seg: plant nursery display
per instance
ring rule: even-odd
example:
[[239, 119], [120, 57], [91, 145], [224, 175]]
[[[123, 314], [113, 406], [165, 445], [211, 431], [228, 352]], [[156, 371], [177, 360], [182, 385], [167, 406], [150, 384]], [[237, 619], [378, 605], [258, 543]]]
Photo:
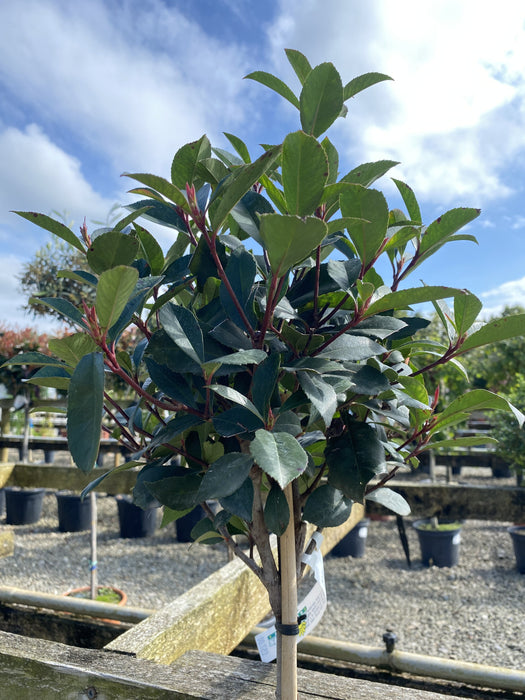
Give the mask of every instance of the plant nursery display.
[[[247, 77], [275, 91], [297, 109], [298, 128], [253, 157], [242, 138], [225, 132], [234, 153], [212, 146], [206, 135], [181, 147], [174, 156], [169, 178], [147, 173], [127, 173], [138, 201], [128, 206], [131, 213], [108, 229], [74, 231], [43, 213], [17, 213], [73, 245], [85, 259], [90, 271], [70, 269], [58, 273], [92, 287], [96, 301], [75, 306], [66, 299], [38, 297], [77, 329], [71, 336], [48, 340], [53, 357], [30, 351], [9, 361], [40, 366], [30, 382], [68, 391], [67, 425], [69, 448], [78, 468], [89, 474], [97, 458], [103, 412], [113, 423], [113, 433], [132, 454], [132, 460], [116, 469], [139, 467], [133, 501], [144, 509], [159, 501], [164, 507], [164, 525], [201, 505], [206, 515], [193, 529], [193, 537], [204, 544], [223, 541], [265, 585], [276, 621], [279, 698], [296, 698], [296, 644], [300, 627], [297, 615], [296, 581], [304, 574], [308, 524], [320, 529], [345, 523], [354, 503], [373, 500], [404, 516], [410, 511], [406, 501], [388, 486], [403, 464], [416, 465], [420, 454], [433, 446], [474, 445], [488, 438], [439, 439], [440, 435], [478, 410], [509, 410], [521, 424], [524, 417], [505, 399], [482, 388], [467, 392], [438, 410], [438, 392], [428, 393], [424, 377], [433, 368], [449, 362], [462, 372], [461, 356], [469, 350], [525, 332], [525, 314], [479, 324], [480, 300], [466, 289], [410, 283], [410, 274], [432, 264], [432, 255], [447, 244], [476, 238], [461, 230], [479, 216], [478, 208], [454, 208], [425, 225], [414, 191], [400, 179], [393, 179], [405, 209], [390, 208], [383, 193], [372, 185], [397, 164], [388, 160], [360, 164], [341, 175], [337, 148], [326, 133], [338, 118], [346, 116], [355, 94], [390, 78], [371, 72], [344, 83], [334, 65], [328, 62], [312, 67], [303, 53], [285, 51], [299, 82], [299, 93], [268, 72], [256, 71]], [[424, 330], [429, 322], [414, 312], [415, 305], [432, 303], [446, 331], [446, 342], [427, 341]], [[118, 377], [136, 397], [132, 407], [121, 406], [106, 382], [110, 375]], [[167, 253], [146, 226], [148, 220], [171, 231], [173, 242]], [[139, 330], [134, 345], [121, 346], [118, 339], [132, 326]], [[388, 280], [377, 269], [384, 259], [390, 270]], [[244, 549], [235, 540], [237, 533], [248, 539]], [[86, 491], [104, 481], [100, 476]]]

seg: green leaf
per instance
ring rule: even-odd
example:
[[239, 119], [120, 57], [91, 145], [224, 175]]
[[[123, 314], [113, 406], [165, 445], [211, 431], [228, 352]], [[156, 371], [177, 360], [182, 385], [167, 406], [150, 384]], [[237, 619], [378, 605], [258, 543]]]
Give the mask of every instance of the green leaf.
[[443, 412], [435, 416], [436, 422], [433, 427], [433, 433], [441, 429], [457, 414], [469, 414], [476, 410], [489, 410], [487, 409], [502, 410], [512, 412], [521, 426], [525, 419], [523, 415], [504, 398], [484, 389], [476, 389], [462, 395], [450, 403]]
[[302, 85], [303, 85], [312, 69], [312, 68], [308, 60], [302, 53], [297, 50], [291, 49], [285, 49], [286, 56]]
[[46, 366], [51, 366], [62, 367], [64, 364], [57, 359], [43, 353], [36, 351], [28, 351], [30, 352], [20, 353], [5, 361], [0, 367], [8, 366], [23, 365]]
[[272, 484], [270, 491], [267, 496], [266, 502], [264, 508], [264, 518], [266, 526], [271, 533], [275, 533], [279, 537], [284, 533], [288, 525], [290, 517], [290, 511], [286, 497], [281, 488], [275, 484]]
[[[166, 226], [182, 232], [188, 234], [188, 227], [186, 223], [176, 210], [176, 206], [163, 201], [142, 200], [125, 206], [126, 208], [132, 210], [142, 209], [147, 204], [148, 210], [143, 213], [142, 217], [162, 226]], [[188, 207], [186, 202], [186, 209]]]
[[16, 214], [29, 221], [54, 234], [74, 247], [81, 252], [85, 254], [85, 249], [78, 237], [68, 227], [46, 215], [34, 212], [29, 212], [15, 211]]
[[201, 478], [197, 475], [192, 473], [184, 476], [173, 476], [153, 481], [144, 481], [144, 484], [151, 494], [163, 505], [177, 511], [190, 509], [197, 504], [197, 495], [201, 481]]
[[254, 491], [253, 483], [249, 477], [243, 483], [240, 488], [230, 495], [220, 499], [220, 505], [227, 511], [236, 515], [249, 523], [252, 519]]
[[184, 191], [187, 183], [190, 185], [195, 184], [197, 190], [203, 182], [196, 180], [196, 175], [197, 163], [202, 159], [211, 157], [211, 145], [205, 134], [198, 140], [184, 145], [177, 151], [173, 159], [171, 169], [171, 178], [174, 185]]
[[371, 184], [384, 175], [393, 167], [399, 164], [397, 161], [384, 160], [375, 162], [362, 164], [355, 168], [342, 178], [340, 182], [354, 184], [359, 184], [364, 187], [369, 187]]
[[329, 527], [336, 527], [343, 524], [347, 520], [350, 515], [353, 504], [352, 500], [345, 497], [341, 491], [328, 484], [324, 484], [313, 491], [307, 499], [303, 512], [303, 519], [315, 525], [320, 528]]
[[259, 234], [260, 218], [260, 214], [265, 213], [273, 213], [273, 208], [266, 198], [256, 192], [249, 190], [242, 198], [231, 211], [231, 215], [234, 220], [242, 231], [252, 238], [262, 246], [262, 241]]
[[31, 303], [36, 302], [48, 306], [64, 316], [67, 321], [72, 322], [85, 328], [87, 328], [83, 315], [72, 303], [64, 299], [55, 297], [40, 297], [36, 298], [32, 297], [30, 300]]
[[271, 74], [264, 71], [255, 71], [245, 76], [245, 79], [250, 79], [258, 82], [273, 90], [287, 100], [298, 109], [300, 108], [299, 101], [293, 92], [282, 80]]
[[245, 143], [238, 137], [232, 134], [225, 132], [223, 132], [226, 137], [230, 142], [244, 162], [250, 164], [251, 160], [248, 149]]
[[220, 229], [233, 208], [271, 166], [279, 155], [282, 147], [279, 145], [263, 153], [257, 160], [252, 163], [240, 166], [225, 180], [215, 189], [209, 207], [210, 220], [215, 231]]
[[216, 430], [221, 436], [228, 437], [254, 432], [264, 426], [264, 422], [251, 410], [242, 406], [238, 405], [219, 414], [215, 414], [213, 418], [213, 423]]
[[147, 357], [145, 361], [150, 377], [159, 390], [171, 398], [184, 404], [192, 408], [196, 408], [194, 392], [190, 387], [182, 374], [175, 372], [168, 367], [155, 362], [151, 357]]
[[275, 432], [282, 432], [290, 434], [291, 436], [295, 438], [301, 434], [303, 430], [299, 416], [292, 411], [280, 411], [276, 419], [272, 429]]
[[327, 429], [330, 425], [334, 414], [337, 409], [337, 397], [334, 388], [319, 376], [313, 373], [301, 371], [296, 374], [301, 387], [311, 402], [315, 407], [321, 416]]
[[[253, 287], [256, 274], [256, 262], [252, 254], [241, 248], [231, 254], [225, 273], [235, 296], [240, 306], [243, 310], [250, 324], [257, 322], [253, 308]], [[219, 297], [223, 308], [229, 318], [241, 328], [245, 327], [243, 319], [233, 299], [225, 285], [221, 284], [219, 291]]]
[[161, 247], [154, 236], [141, 226], [135, 225], [135, 231], [140, 243], [140, 247], [145, 259], [150, 267], [152, 275], [158, 275], [162, 272], [164, 265], [164, 255]]
[[133, 236], [114, 231], [110, 231], [102, 234], [93, 240], [91, 245], [87, 252], [87, 261], [91, 268], [95, 273], [99, 273], [121, 265], [128, 266], [134, 261], [138, 251], [139, 243], [137, 239]]
[[370, 72], [365, 74], [364, 74], [357, 77], [348, 82], [344, 87], [343, 96], [344, 102], [356, 94], [380, 82], [393, 79], [390, 76], [375, 72]]
[[358, 185], [348, 185], [340, 196], [340, 205], [343, 216], [362, 220], [348, 223], [347, 228], [351, 239], [364, 266], [368, 265], [374, 261], [387, 234], [388, 222], [388, 206], [383, 194], [376, 190], [371, 190]]
[[454, 323], [456, 332], [459, 337], [463, 336], [469, 329], [476, 320], [478, 315], [482, 308], [482, 302], [472, 293], [466, 291], [464, 295], [459, 295], [454, 298]]
[[251, 390], [253, 401], [261, 415], [267, 418], [270, 405], [270, 400], [275, 389], [279, 377], [280, 361], [279, 353], [271, 353], [263, 359], [255, 370], [253, 377]]
[[282, 276], [291, 268], [306, 258], [323, 240], [327, 234], [327, 227], [325, 222], [318, 218], [312, 217], [301, 218], [297, 216], [285, 216], [277, 214], [266, 214], [261, 216], [260, 234], [267, 252], [272, 271], [275, 276]]
[[253, 458], [249, 455], [238, 453], [228, 453], [212, 463], [206, 472], [201, 483], [198, 494], [197, 499], [200, 502], [210, 499], [228, 497], [240, 488], [248, 476], [253, 463]]
[[164, 329], [167, 334], [179, 348], [193, 360], [201, 366], [204, 361], [204, 345], [202, 331], [196, 318], [190, 310], [172, 303], [168, 303], [161, 308], [159, 313], [159, 317]]
[[[435, 252], [447, 242], [453, 238], [460, 241], [461, 237], [453, 237], [456, 232], [479, 216], [481, 210], [470, 208], [456, 208], [445, 213], [429, 225], [421, 239], [421, 243], [418, 253], [419, 260], [418, 264]], [[469, 237], [470, 240], [476, 240], [472, 237]]]
[[338, 174], [339, 161], [339, 157], [338, 153], [336, 149], [326, 136], [321, 143], [327, 157], [328, 163], [328, 176], [327, 183], [332, 184], [336, 182]]
[[95, 306], [98, 318], [101, 328], [106, 329], [110, 327], [119, 317], [135, 288], [140, 273], [134, 268], [121, 265], [104, 271], [101, 275], [97, 286]]
[[74, 371], [70, 381], [68, 396], [67, 417], [67, 428], [68, 446], [73, 459], [78, 468], [85, 473], [89, 473], [95, 465], [99, 449], [104, 396], [104, 363], [102, 354], [98, 352], [93, 352], [81, 358]]
[[409, 504], [401, 495], [388, 488], [383, 487], [375, 490], [372, 492], [366, 495], [366, 500], [375, 502], [380, 504], [386, 508], [401, 516], [408, 516], [411, 511]]
[[264, 420], [260, 413], [253, 403], [243, 394], [236, 390], [228, 386], [223, 385], [213, 384], [209, 388], [219, 395], [228, 400], [239, 405], [248, 410], [260, 419], [264, 424]]
[[84, 333], [75, 333], [61, 338], [55, 338], [49, 339], [48, 346], [52, 353], [63, 360], [72, 367], [76, 366], [82, 357], [96, 350], [96, 344], [90, 336]]
[[414, 304], [431, 302], [440, 299], [453, 297], [464, 294], [466, 291], [453, 288], [440, 286], [424, 286], [422, 287], [411, 288], [385, 294], [372, 302], [366, 311], [366, 317], [387, 311], [401, 309], [406, 309]]
[[285, 199], [287, 204], [288, 212], [303, 217], [313, 215], [321, 200], [329, 172], [328, 161], [324, 150], [317, 140], [301, 131], [288, 134], [284, 141], [282, 155], [282, 179]]
[[350, 421], [346, 431], [339, 436], [328, 439], [325, 451], [326, 462], [329, 467], [328, 483], [342, 491], [346, 497], [360, 503], [364, 502], [366, 486], [371, 479], [377, 474], [387, 471], [384, 450], [375, 430], [367, 423], [355, 421]]
[[283, 489], [289, 483], [301, 475], [306, 468], [308, 461], [307, 454], [295, 438], [284, 432], [271, 432], [261, 429], [256, 432], [254, 440], [250, 444], [250, 453], [261, 469], [275, 480]]
[[67, 391], [70, 381], [70, 373], [62, 368], [47, 366], [41, 368], [28, 379], [25, 380], [26, 383], [44, 387], [52, 387], [63, 391]]
[[369, 338], [345, 334], [338, 337], [324, 348], [318, 355], [318, 357], [339, 360], [345, 362], [358, 362], [385, 353], [385, 348]]
[[[123, 173], [124, 176], [131, 178], [146, 185], [180, 207], [185, 211], [189, 211], [188, 202], [183, 192], [176, 186], [163, 177], [147, 173]], [[153, 206], [153, 202], [150, 204]]]
[[506, 316], [489, 322], [478, 330], [470, 334], [462, 344], [460, 348], [459, 355], [478, 347], [500, 341], [525, 335], [525, 313]]
[[303, 86], [300, 97], [300, 112], [302, 129], [307, 133], [317, 137], [327, 130], [340, 114], [343, 107], [343, 87], [339, 73], [331, 63], [322, 63], [311, 70]]
[[412, 189], [407, 184], [400, 180], [393, 178], [391, 178], [401, 195], [407, 209], [410, 221], [417, 223], [422, 223], [422, 218], [420, 208], [414, 193]]

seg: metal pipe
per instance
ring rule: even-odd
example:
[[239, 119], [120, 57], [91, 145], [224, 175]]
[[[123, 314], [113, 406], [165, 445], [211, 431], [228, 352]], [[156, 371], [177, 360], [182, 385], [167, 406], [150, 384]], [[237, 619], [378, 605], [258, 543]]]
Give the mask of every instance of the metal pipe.
[[[304, 654], [318, 657], [387, 669], [399, 672], [403, 672], [445, 680], [449, 680], [484, 687], [503, 690], [525, 691], [525, 672], [518, 670], [422, 655], [395, 650], [388, 652], [383, 648], [350, 643], [344, 641], [308, 636], [299, 643], [298, 652]], [[256, 634], [263, 631], [263, 628], [255, 628], [247, 637], [245, 641], [252, 645]]]
[[13, 587], [0, 587], [0, 603], [10, 603], [59, 611], [99, 618], [104, 618], [129, 623], [139, 623], [155, 612], [155, 610], [116, 605], [92, 600], [34, 592]]

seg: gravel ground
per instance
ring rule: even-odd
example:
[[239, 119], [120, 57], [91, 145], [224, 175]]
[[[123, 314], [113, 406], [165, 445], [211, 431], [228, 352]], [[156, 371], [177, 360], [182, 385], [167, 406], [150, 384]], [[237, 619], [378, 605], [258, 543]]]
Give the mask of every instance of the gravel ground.
[[[452, 568], [422, 567], [416, 532], [406, 524], [413, 564], [409, 570], [398, 536], [395, 519], [370, 522], [364, 558], [358, 559], [328, 556], [325, 562], [328, 602], [327, 611], [314, 634], [375, 646], [382, 645], [382, 634], [390, 628], [397, 634], [399, 649], [444, 657], [518, 669], [525, 668], [525, 577], [516, 571], [511, 539], [506, 530], [509, 523], [468, 521], [463, 525], [459, 565]], [[98, 497], [98, 543], [99, 583], [115, 585], [127, 591], [129, 605], [155, 609], [168, 602], [227, 562], [226, 550], [219, 546], [208, 547], [177, 543], [173, 524], [145, 539], [120, 539], [116, 503], [112, 497]], [[15, 526], [15, 556], [0, 559], [0, 585], [58, 594], [89, 582], [89, 533], [58, 533], [56, 498], [50, 493], [45, 496], [43, 516], [36, 525]], [[488, 476], [482, 469], [464, 469], [461, 480], [487, 484]]]

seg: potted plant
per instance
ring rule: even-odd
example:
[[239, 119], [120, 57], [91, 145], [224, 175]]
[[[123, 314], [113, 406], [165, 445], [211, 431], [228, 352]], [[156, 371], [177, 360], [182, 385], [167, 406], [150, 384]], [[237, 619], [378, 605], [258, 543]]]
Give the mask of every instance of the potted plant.
[[[516, 473], [517, 486], [521, 486], [525, 469], [525, 433], [522, 427], [513, 425], [512, 421], [507, 420], [501, 415], [494, 416], [492, 434], [497, 440], [495, 456]], [[511, 388], [504, 395], [521, 410], [525, 407], [525, 375], [517, 373], [513, 376]]]
[[91, 505], [89, 499], [83, 499], [79, 494], [66, 490], [62, 490], [55, 493], [57, 504], [58, 528], [60, 532], [74, 532], [88, 530], [91, 526]]
[[508, 528], [508, 531], [511, 537], [516, 559], [516, 566], [519, 573], [525, 574], [525, 525], [519, 525]]
[[41, 516], [45, 492], [45, 488], [22, 488], [15, 486], [4, 487], [6, 510], [6, 524], [20, 525], [33, 524], [38, 522]]
[[413, 526], [417, 533], [421, 550], [421, 556], [424, 567], [432, 564], [439, 567], [448, 567], [457, 566], [459, 559], [459, 549], [461, 538], [461, 523], [456, 521], [443, 521], [439, 522], [437, 517], [427, 519], [414, 521]]
[[[434, 436], [478, 409], [512, 410], [520, 422], [524, 417], [503, 398], [484, 390], [469, 391], [438, 411], [438, 392], [427, 393], [425, 378], [430, 369], [458, 358], [471, 349], [524, 332], [525, 314], [503, 324], [474, 325], [482, 303], [467, 290], [406, 284], [408, 276], [445, 244], [474, 236], [457, 232], [479, 215], [478, 209], [453, 209], [425, 226], [414, 192], [405, 183], [394, 179], [406, 210], [390, 209], [383, 194], [370, 186], [396, 164], [390, 160], [362, 164], [340, 176], [338, 152], [325, 132], [347, 110], [346, 103], [359, 92], [389, 78], [372, 72], [344, 83], [331, 62], [312, 67], [301, 52], [286, 50], [300, 84], [299, 95], [273, 75], [259, 71], [247, 76], [275, 90], [298, 110], [299, 128], [254, 159], [239, 136], [225, 134], [236, 154], [213, 148], [206, 136], [179, 149], [173, 160], [170, 179], [143, 173], [127, 175], [138, 184], [130, 191], [142, 199], [129, 206], [131, 213], [108, 230], [90, 232], [83, 224], [80, 237], [58, 221], [32, 211], [18, 214], [67, 241], [84, 255], [91, 272], [81, 274], [95, 289], [95, 302], [78, 308], [59, 298], [37, 299], [60, 312], [78, 331], [51, 344], [53, 359], [34, 353], [14, 359], [42, 365], [41, 375], [68, 384], [68, 441], [78, 468], [89, 473], [96, 461], [103, 410], [114, 420], [116, 434], [135, 458], [124, 467], [139, 467], [133, 500], [144, 509], [156, 499], [164, 506], [164, 522], [181, 517], [200, 503], [207, 516], [193, 532], [202, 543], [222, 540], [265, 585], [276, 620], [278, 698], [296, 697], [297, 579], [303, 575], [308, 523], [320, 529], [344, 523], [354, 503], [372, 499], [405, 516], [410, 510], [405, 500], [387, 487], [402, 465], [417, 463], [418, 455], [430, 448]], [[432, 360], [422, 360], [429, 344], [418, 333], [429, 323], [411, 312], [413, 304], [433, 302], [448, 333], [446, 342], [432, 344]], [[117, 375], [136, 395], [136, 405], [122, 418], [122, 408], [104, 385], [107, 375]], [[175, 239], [167, 253], [139, 220], [148, 219], [168, 227]], [[124, 351], [118, 343], [124, 329], [136, 325], [143, 336]], [[384, 281], [375, 265], [382, 257], [390, 263], [393, 278]], [[234, 534], [245, 533], [250, 545], [246, 551], [235, 543]], [[477, 445], [476, 438], [454, 439], [454, 445]], [[220, 510], [213, 514], [206, 501], [216, 498]], [[276, 535], [279, 557], [274, 557], [271, 536]], [[182, 458], [181, 466], [170, 464], [174, 455]], [[445, 298], [453, 299], [453, 309], [444, 307]], [[60, 273], [75, 278], [74, 269]]]

